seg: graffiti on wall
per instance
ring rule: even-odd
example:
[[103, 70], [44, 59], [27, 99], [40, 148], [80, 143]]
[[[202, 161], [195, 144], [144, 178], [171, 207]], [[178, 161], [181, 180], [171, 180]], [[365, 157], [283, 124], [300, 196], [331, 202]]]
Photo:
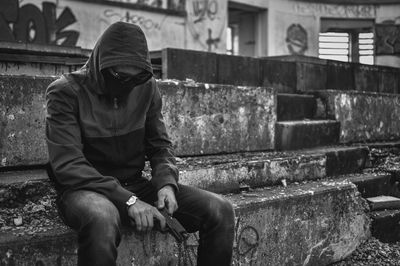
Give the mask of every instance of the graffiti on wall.
[[396, 23], [400, 21], [400, 17], [398, 17], [393, 20], [384, 21], [382, 24], [375, 24], [376, 42], [376, 55], [400, 55], [400, 23]]
[[51, 2], [42, 2], [42, 11], [36, 6], [32, 4], [27, 4], [20, 6], [19, 0], [0, 0], [0, 41], [17, 42], [58, 45], [67, 46], [75, 46], [79, 37], [79, 32], [72, 30], [65, 30], [65, 28], [75, 23], [76, 19], [72, 11], [68, 7], [64, 8], [59, 16], [57, 16], [56, 8], [56, 4]]
[[114, 2], [119, 2], [136, 4], [149, 7], [167, 9], [179, 11], [184, 11], [185, 7], [185, 0], [110, 0]]
[[291, 55], [304, 55], [308, 48], [308, 36], [307, 32], [304, 27], [303, 27], [299, 24], [292, 24], [287, 28], [286, 37], [286, 42], [288, 50]]
[[189, 30], [194, 40], [205, 50], [210, 52], [216, 50], [220, 47], [222, 40], [222, 36], [224, 32], [225, 28], [226, 16], [226, 11], [225, 9], [226, 1], [208, 0], [191, 0], [187, 2], [187, 9], [188, 17], [187, 22]]
[[372, 18], [376, 17], [376, 6], [372, 5], [335, 5], [315, 3], [294, 3], [293, 9], [295, 13], [300, 14], [319, 16], [327, 16], [345, 18]]
[[134, 13], [130, 11], [115, 11], [112, 9], [106, 9], [103, 14], [105, 18], [112, 20], [117, 19], [117, 20], [135, 24], [139, 25], [142, 29], [147, 30], [161, 30], [163, 22], [157, 22], [150, 18], [140, 14]]

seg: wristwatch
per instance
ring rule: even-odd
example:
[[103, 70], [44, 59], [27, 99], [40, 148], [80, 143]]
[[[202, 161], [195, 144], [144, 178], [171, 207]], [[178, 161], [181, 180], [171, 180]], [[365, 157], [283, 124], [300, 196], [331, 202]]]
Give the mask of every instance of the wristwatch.
[[138, 198], [134, 195], [132, 195], [128, 200], [126, 203], [127, 208], [128, 208], [136, 203], [137, 199]]

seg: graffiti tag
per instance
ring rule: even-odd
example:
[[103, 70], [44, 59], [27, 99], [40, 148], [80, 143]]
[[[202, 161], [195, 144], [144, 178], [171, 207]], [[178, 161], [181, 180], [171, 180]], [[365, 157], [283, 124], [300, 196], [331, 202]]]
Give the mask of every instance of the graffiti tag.
[[206, 17], [211, 20], [214, 20], [216, 15], [218, 12], [218, 2], [214, 0], [196, 0], [198, 1], [193, 1], [193, 13], [195, 16], [194, 23], [197, 23], [205, 19]]
[[79, 37], [79, 32], [71, 30], [63, 30], [67, 27], [75, 23], [76, 19], [70, 8], [66, 7], [57, 18], [56, 13], [56, 4], [51, 2], [42, 2], [42, 11], [36, 6], [32, 4], [27, 4], [20, 6], [19, 0], [2, 0], [0, 3], [0, 41], [33, 43], [38, 44], [46, 44], [68, 46], [75, 46]]
[[337, 17], [358, 18], [372, 18], [376, 17], [376, 7], [373, 5], [331, 5], [315, 3], [295, 3], [293, 7], [295, 13], [319, 16], [332, 16]]
[[104, 11], [104, 16], [108, 18], [112, 18], [115, 17], [120, 21], [137, 24], [140, 25], [143, 29], [150, 30], [161, 30], [162, 26], [162, 23], [160, 23], [156, 22], [149, 18], [144, 17], [144, 16], [132, 13], [129, 11], [124, 11], [124, 13], [120, 13], [115, 11], [111, 9], [108, 9]]

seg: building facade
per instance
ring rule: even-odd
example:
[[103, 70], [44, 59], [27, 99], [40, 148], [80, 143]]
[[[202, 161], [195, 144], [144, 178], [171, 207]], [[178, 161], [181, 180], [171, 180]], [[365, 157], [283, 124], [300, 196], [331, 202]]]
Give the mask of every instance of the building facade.
[[147, 36], [150, 50], [158, 50], [169, 47], [260, 57], [267, 56], [294, 55], [302, 55], [356, 62], [400, 67], [400, 0], [394, 0], [266, 0], [0, 0], [0, 41], [30, 43], [47, 45], [76, 46], [89, 49], [93, 48], [95, 42], [107, 26], [116, 21], [124, 21], [140, 25]]

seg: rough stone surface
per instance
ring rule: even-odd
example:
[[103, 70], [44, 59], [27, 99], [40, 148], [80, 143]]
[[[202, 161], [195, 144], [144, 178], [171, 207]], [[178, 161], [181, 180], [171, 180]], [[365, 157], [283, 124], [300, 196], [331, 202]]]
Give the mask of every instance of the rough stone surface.
[[41, 164], [47, 162], [47, 148], [45, 144], [44, 132], [45, 116], [45, 90], [50, 82], [56, 78], [29, 77], [19, 76], [6, 76], [0, 75], [0, 121], [1, 125], [0, 130], [0, 166], [20, 165]]
[[326, 168], [328, 176], [339, 175], [361, 172], [365, 167], [368, 160], [369, 151], [368, 147], [351, 147], [345, 148], [341, 148], [328, 150], [326, 154], [327, 158], [327, 163]]
[[372, 236], [384, 242], [396, 242], [400, 241], [400, 210], [384, 210], [371, 212], [370, 215], [372, 220], [371, 223], [371, 230]]
[[68, 73], [77, 70], [82, 66], [74, 65], [64, 65], [52, 63], [48, 63], [26, 62], [2, 62], [0, 59], [0, 73], [10, 75], [22, 75], [41, 76], [60, 75], [64, 73]]
[[359, 64], [354, 64], [354, 70], [355, 90], [360, 91], [378, 92], [379, 90], [379, 73], [380, 69], [378, 66]]
[[320, 91], [319, 95], [325, 103], [327, 107], [327, 117], [335, 119], [340, 122], [341, 127], [340, 134], [340, 142], [345, 143], [357, 142], [380, 141], [384, 140], [387, 141], [400, 138], [400, 107], [400, 95], [392, 94], [383, 94], [349, 91], [350, 92], [336, 91]]
[[[242, 87], [189, 83], [158, 81], [163, 98], [163, 111], [167, 129], [174, 144], [177, 155], [194, 155], [229, 152], [265, 150], [273, 149], [276, 117], [276, 94], [274, 90], [260, 87]], [[45, 101], [44, 96], [46, 88], [56, 77], [42, 77], [8, 76], [0, 76], [0, 166], [9, 166], [43, 164], [47, 162], [47, 149], [45, 141]]]
[[363, 198], [373, 197], [381, 195], [393, 195], [394, 189], [394, 181], [391, 174], [383, 173], [371, 173], [367, 174], [363, 174], [355, 175], [350, 178], [350, 181], [354, 183], [357, 187], [361, 194]]
[[400, 266], [400, 242], [394, 243], [383, 243], [375, 238], [372, 237], [358, 247], [354, 253], [350, 256], [344, 260], [337, 263], [330, 265], [333, 266], [384, 266]]
[[215, 85], [195, 83], [183, 83], [163, 81], [158, 83], [163, 96], [163, 113], [169, 134], [178, 155], [190, 155], [211, 154], [227, 152], [250, 151], [273, 149], [276, 117], [276, 92], [272, 89], [261, 87], [243, 87], [223, 85]]
[[296, 63], [294, 62], [288, 62], [276, 60], [272, 60], [268, 58], [261, 59], [263, 85], [272, 87], [276, 89], [280, 93], [295, 93], [297, 84]]
[[218, 55], [215, 53], [209, 53], [205, 52], [181, 49], [168, 48], [163, 50], [162, 51], [162, 79], [174, 79], [183, 80], [190, 79], [197, 82], [212, 83], [218, 83], [217, 59]]
[[325, 89], [340, 90], [350, 90], [354, 89], [354, 68], [352, 63], [328, 60], [327, 65], [327, 83]]
[[[182, 158], [178, 162], [178, 167], [180, 170], [180, 183], [197, 187], [218, 193], [222, 193], [239, 192], [243, 187], [248, 188], [260, 187], [267, 185], [282, 185], [282, 182], [290, 183], [314, 180], [326, 177], [326, 156], [322, 153], [311, 154], [277, 153], [250, 153], [252, 154], [191, 157]], [[17, 206], [44, 195], [56, 195], [48, 179], [47, 173], [43, 170], [37, 170], [35, 171], [28, 171], [8, 172], [0, 174], [0, 208]], [[146, 177], [151, 178], [150, 169], [147, 166], [143, 174]]]
[[223, 193], [239, 191], [241, 187], [258, 187], [268, 185], [280, 185], [284, 182], [288, 183], [301, 182], [307, 180], [323, 179], [326, 175], [325, 167], [326, 159], [324, 155], [310, 155], [306, 156], [299, 154], [299, 155], [275, 157], [255, 157], [228, 163], [190, 169], [182, 169], [180, 172], [180, 181], [181, 183], [198, 187], [219, 193]]
[[317, 106], [316, 100], [313, 95], [288, 94], [277, 94], [277, 120], [280, 121], [298, 120], [309, 119], [313, 118], [316, 112], [316, 104]]
[[[324, 265], [342, 259], [352, 252], [369, 234], [369, 221], [364, 213], [364, 205], [358, 196], [355, 186], [348, 182], [324, 181], [288, 186], [287, 188], [259, 189], [242, 194], [228, 196], [229, 200], [234, 204], [237, 216], [235, 231], [234, 260], [233, 265]], [[57, 220], [53, 222], [39, 232], [28, 234], [23, 232], [32, 232], [32, 229], [23, 227], [2, 228], [0, 235], [0, 259], [20, 265], [76, 265], [76, 236]], [[197, 236], [193, 234], [186, 246], [177, 244], [171, 236], [153, 232], [146, 234], [139, 234], [125, 227], [121, 244], [119, 248], [118, 265], [193, 265], [197, 246]]]
[[217, 84], [227, 84], [243, 86], [261, 86], [260, 67], [260, 62], [257, 58], [240, 56], [225, 55], [219, 54], [217, 58], [218, 76]]
[[276, 125], [276, 141], [275, 146], [277, 150], [288, 150], [309, 148], [313, 147], [336, 144], [339, 138], [340, 126], [339, 122], [330, 120], [318, 120], [310, 121], [306, 120], [304, 121], [296, 121], [278, 122]]

